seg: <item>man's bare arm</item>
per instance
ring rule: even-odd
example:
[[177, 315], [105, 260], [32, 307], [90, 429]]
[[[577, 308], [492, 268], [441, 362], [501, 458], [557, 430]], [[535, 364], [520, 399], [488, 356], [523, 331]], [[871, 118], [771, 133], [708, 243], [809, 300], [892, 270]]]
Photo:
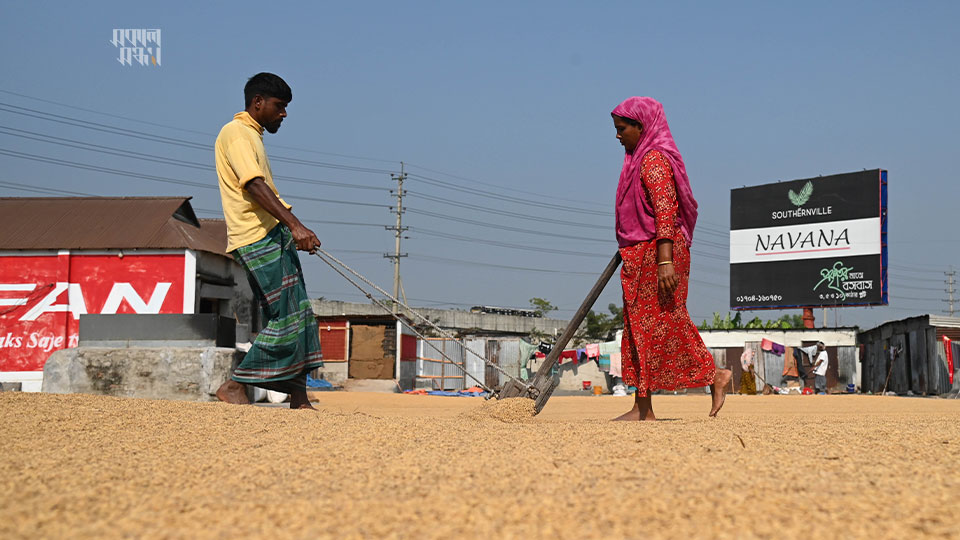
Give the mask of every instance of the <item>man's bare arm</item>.
[[258, 177], [246, 183], [244, 187], [258, 203], [263, 208], [277, 219], [284, 225], [289, 228], [299, 250], [314, 253], [321, 244], [314, 232], [304, 226], [292, 212], [284, 206], [273, 192], [266, 184], [263, 179]]

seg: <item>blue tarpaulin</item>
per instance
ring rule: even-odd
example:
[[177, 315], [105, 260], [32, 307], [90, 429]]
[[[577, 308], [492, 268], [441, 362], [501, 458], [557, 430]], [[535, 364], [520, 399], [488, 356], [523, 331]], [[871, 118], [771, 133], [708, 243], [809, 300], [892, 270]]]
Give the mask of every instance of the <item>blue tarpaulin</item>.
[[430, 391], [416, 390], [414, 391], [405, 391], [406, 394], [421, 395], [446, 396], [447, 397], [483, 397], [487, 395], [487, 392], [452, 391]]
[[308, 388], [319, 389], [332, 389], [333, 385], [329, 382], [325, 380], [321, 379], [315, 379], [308, 374], [306, 381], [306, 385]]

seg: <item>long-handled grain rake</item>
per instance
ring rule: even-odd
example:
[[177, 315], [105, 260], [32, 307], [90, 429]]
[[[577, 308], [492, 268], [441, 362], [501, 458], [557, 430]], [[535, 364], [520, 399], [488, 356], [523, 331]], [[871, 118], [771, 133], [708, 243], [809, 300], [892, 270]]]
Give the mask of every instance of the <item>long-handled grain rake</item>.
[[[606, 267], [598, 280], [555, 344], [553, 348], [531, 381], [525, 381], [508, 373], [496, 364], [489, 361], [484, 356], [469, 348], [453, 335], [437, 326], [434, 322], [391, 295], [375, 284], [324, 250], [318, 247], [315, 254], [335, 271], [360, 290], [366, 297], [392, 315], [454, 366], [476, 382], [478, 386], [489, 392], [488, 398], [493, 397], [500, 399], [519, 397], [534, 399], [536, 413], [540, 412], [556, 387], [557, 382], [550, 373], [556, 364], [563, 349], [573, 336], [606, 285], [622, 261], [620, 253], [616, 253]], [[508, 380], [501, 388], [490, 388], [457, 363], [452, 360], [398, 313], [394, 313], [391, 307], [375, 297], [353, 278], [358, 279], [374, 289], [382, 295], [403, 308], [404, 312], [430, 326], [441, 335], [458, 343], [467, 351], [481, 359], [486, 366], [490, 366]]]

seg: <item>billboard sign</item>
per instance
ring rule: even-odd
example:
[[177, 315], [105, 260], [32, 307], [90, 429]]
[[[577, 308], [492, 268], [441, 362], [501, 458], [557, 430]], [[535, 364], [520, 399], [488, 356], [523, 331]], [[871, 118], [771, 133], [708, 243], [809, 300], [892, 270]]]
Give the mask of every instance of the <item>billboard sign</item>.
[[31, 254], [0, 254], [0, 372], [39, 371], [53, 351], [78, 345], [79, 316], [83, 314], [156, 313], [192, 313], [194, 293], [194, 260], [192, 254], [183, 253], [137, 254], [64, 252], [35, 252]]
[[886, 305], [888, 301], [886, 230], [887, 172], [880, 169], [768, 184], [731, 190], [730, 271], [730, 302], [732, 310], [799, 307], [831, 307], [865, 305]]

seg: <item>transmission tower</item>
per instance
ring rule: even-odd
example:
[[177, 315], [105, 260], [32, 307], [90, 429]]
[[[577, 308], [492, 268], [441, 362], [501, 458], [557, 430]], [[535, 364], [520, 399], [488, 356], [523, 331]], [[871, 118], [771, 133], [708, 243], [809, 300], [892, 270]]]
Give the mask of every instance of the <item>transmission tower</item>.
[[950, 266], [950, 270], [944, 272], [946, 278], [945, 282], [947, 286], [945, 290], [948, 294], [948, 299], [941, 301], [948, 303], [948, 308], [946, 311], [952, 318], [956, 311], [954, 307], [955, 301], [955, 295], [956, 291], [955, 288], [956, 280], [955, 282], [956, 271]]

